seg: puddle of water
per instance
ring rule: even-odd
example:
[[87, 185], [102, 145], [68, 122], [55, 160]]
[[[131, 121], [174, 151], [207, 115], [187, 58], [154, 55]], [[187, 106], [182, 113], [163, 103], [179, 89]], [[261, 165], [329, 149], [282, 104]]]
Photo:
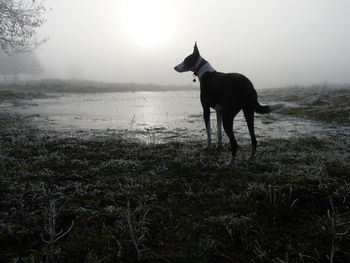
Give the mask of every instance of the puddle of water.
[[[65, 132], [75, 132], [91, 130], [101, 131], [106, 130], [119, 131], [130, 136], [135, 136], [147, 141], [159, 142], [171, 139], [205, 139], [204, 123], [202, 117], [202, 110], [199, 99], [199, 91], [173, 91], [171, 92], [150, 92], [116, 93], [80, 94], [66, 94], [59, 96], [53, 96], [43, 99], [36, 99], [28, 101], [23, 100], [21, 104], [17, 105], [2, 104], [0, 106], [8, 112], [14, 112], [27, 116], [31, 116], [37, 127], [43, 130], [53, 130]], [[275, 114], [265, 115], [256, 114], [255, 123], [257, 137], [272, 138], [286, 138], [295, 136], [312, 135], [334, 132], [335, 128], [328, 127], [312, 121]], [[248, 130], [242, 112], [235, 117], [234, 128], [237, 139], [250, 140]], [[216, 133], [216, 125], [215, 114], [212, 114], [212, 124], [213, 132]], [[349, 133], [349, 128], [345, 128], [344, 132]]]

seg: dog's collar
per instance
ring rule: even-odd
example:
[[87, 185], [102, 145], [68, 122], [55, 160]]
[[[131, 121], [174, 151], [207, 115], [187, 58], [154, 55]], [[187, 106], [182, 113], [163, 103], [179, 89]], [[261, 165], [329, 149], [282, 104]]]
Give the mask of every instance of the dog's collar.
[[197, 76], [198, 76], [198, 73], [203, 66], [207, 63], [208, 63], [205, 59], [200, 56], [199, 57], [199, 58], [194, 67], [195, 68], [194, 75]]
[[204, 58], [200, 57], [200, 58], [197, 62], [195, 66], [196, 69], [193, 74], [199, 78], [200, 81], [202, 77], [205, 73], [210, 72], [214, 72], [216, 71]]

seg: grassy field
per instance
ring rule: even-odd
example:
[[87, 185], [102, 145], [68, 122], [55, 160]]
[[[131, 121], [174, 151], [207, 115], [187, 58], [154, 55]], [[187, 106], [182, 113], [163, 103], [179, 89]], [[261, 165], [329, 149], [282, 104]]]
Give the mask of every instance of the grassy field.
[[330, 124], [350, 125], [350, 85], [334, 85], [324, 91], [324, 93], [318, 101], [317, 98], [319, 97], [320, 89], [322, 89], [322, 84], [309, 87], [296, 87], [280, 89], [270, 89], [261, 91], [262, 97], [268, 100], [273, 100], [295, 103], [298, 107], [286, 107], [279, 112], [283, 114], [299, 117], [304, 117]]
[[43, 80], [28, 82], [17, 82], [12, 84], [0, 83], [0, 93], [3, 91], [11, 91], [17, 93], [23, 94], [30, 93], [44, 93], [89, 93], [112, 92], [127, 92], [150, 91], [163, 91], [186, 90], [190, 90], [196, 88], [193, 86], [171, 86], [151, 84], [120, 83], [108, 83], [95, 81], [83, 80], [73, 80], [51, 79]]
[[[95, 134], [88, 131], [75, 135], [38, 131], [35, 126], [20, 116], [0, 113], [0, 262], [246, 262], [350, 262], [350, 139], [348, 134], [331, 134], [322, 138], [316, 134], [305, 137], [287, 139], [259, 140], [256, 158], [253, 162], [244, 161], [249, 154], [249, 144], [240, 146], [235, 167], [227, 168], [225, 164], [229, 158], [228, 144], [221, 150], [202, 151], [203, 142], [195, 141], [183, 143], [146, 144], [136, 140], [125, 139], [117, 134]], [[260, 92], [263, 99], [290, 102], [301, 105], [293, 110], [287, 107], [281, 114], [292, 114], [314, 119], [340, 127], [349, 124], [349, 89], [331, 90], [324, 99], [327, 104], [320, 106], [311, 106], [312, 98], [304, 94], [315, 94], [315, 87], [298, 92], [288, 90]], [[338, 108], [341, 114], [336, 118], [323, 116], [333, 108]], [[315, 115], [316, 109], [325, 113]], [[15, 93], [9, 97], [16, 99]]]

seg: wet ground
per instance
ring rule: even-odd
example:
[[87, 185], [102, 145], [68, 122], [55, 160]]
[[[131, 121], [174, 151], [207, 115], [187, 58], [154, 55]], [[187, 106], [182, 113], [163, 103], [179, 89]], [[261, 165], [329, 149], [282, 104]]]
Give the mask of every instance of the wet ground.
[[[19, 114], [29, 121], [33, 121], [40, 130], [47, 131], [56, 131], [65, 134], [83, 133], [87, 131], [117, 133], [127, 137], [134, 137], [149, 142], [161, 142], [173, 139], [180, 140], [205, 140], [205, 133], [198, 91], [173, 91], [169, 92], [139, 92], [76, 94], [50, 94], [46, 97], [17, 99], [16, 101], [10, 100], [4, 100], [0, 105], [2, 111]], [[320, 136], [330, 134], [349, 134], [349, 127], [342, 127], [323, 124], [307, 119], [273, 113], [266, 115], [256, 114], [255, 123], [257, 138], [286, 138], [316, 134]], [[235, 118], [234, 129], [238, 141], [250, 139], [243, 115], [239, 113]], [[214, 111], [211, 117], [214, 136], [216, 131], [216, 117]], [[291, 102], [286, 105], [291, 110], [299, 105]], [[262, 104], [270, 104], [276, 103], [280, 101], [268, 101], [265, 97], [265, 101], [261, 101]]]

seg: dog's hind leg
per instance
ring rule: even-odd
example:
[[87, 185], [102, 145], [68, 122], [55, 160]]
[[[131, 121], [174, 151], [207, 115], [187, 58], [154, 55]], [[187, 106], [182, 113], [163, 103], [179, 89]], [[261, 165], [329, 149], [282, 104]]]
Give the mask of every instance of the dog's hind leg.
[[218, 144], [218, 148], [221, 148], [222, 146], [222, 111], [220, 110], [216, 110], [217, 122], [217, 130]]
[[244, 114], [247, 124], [249, 132], [251, 139], [251, 146], [252, 144], [251, 154], [249, 158], [251, 160], [253, 159], [256, 151], [257, 146], [257, 142], [254, 129], [254, 111], [247, 109], [243, 109]]
[[239, 110], [236, 112], [232, 112], [224, 111], [223, 114], [223, 125], [225, 132], [227, 135], [229, 139], [231, 147], [231, 152], [232, 156], [229, 165], [233, 164], [235, 158], [238, 145], [233, 132], [233, 121], [235, 116], [238, 112]]

